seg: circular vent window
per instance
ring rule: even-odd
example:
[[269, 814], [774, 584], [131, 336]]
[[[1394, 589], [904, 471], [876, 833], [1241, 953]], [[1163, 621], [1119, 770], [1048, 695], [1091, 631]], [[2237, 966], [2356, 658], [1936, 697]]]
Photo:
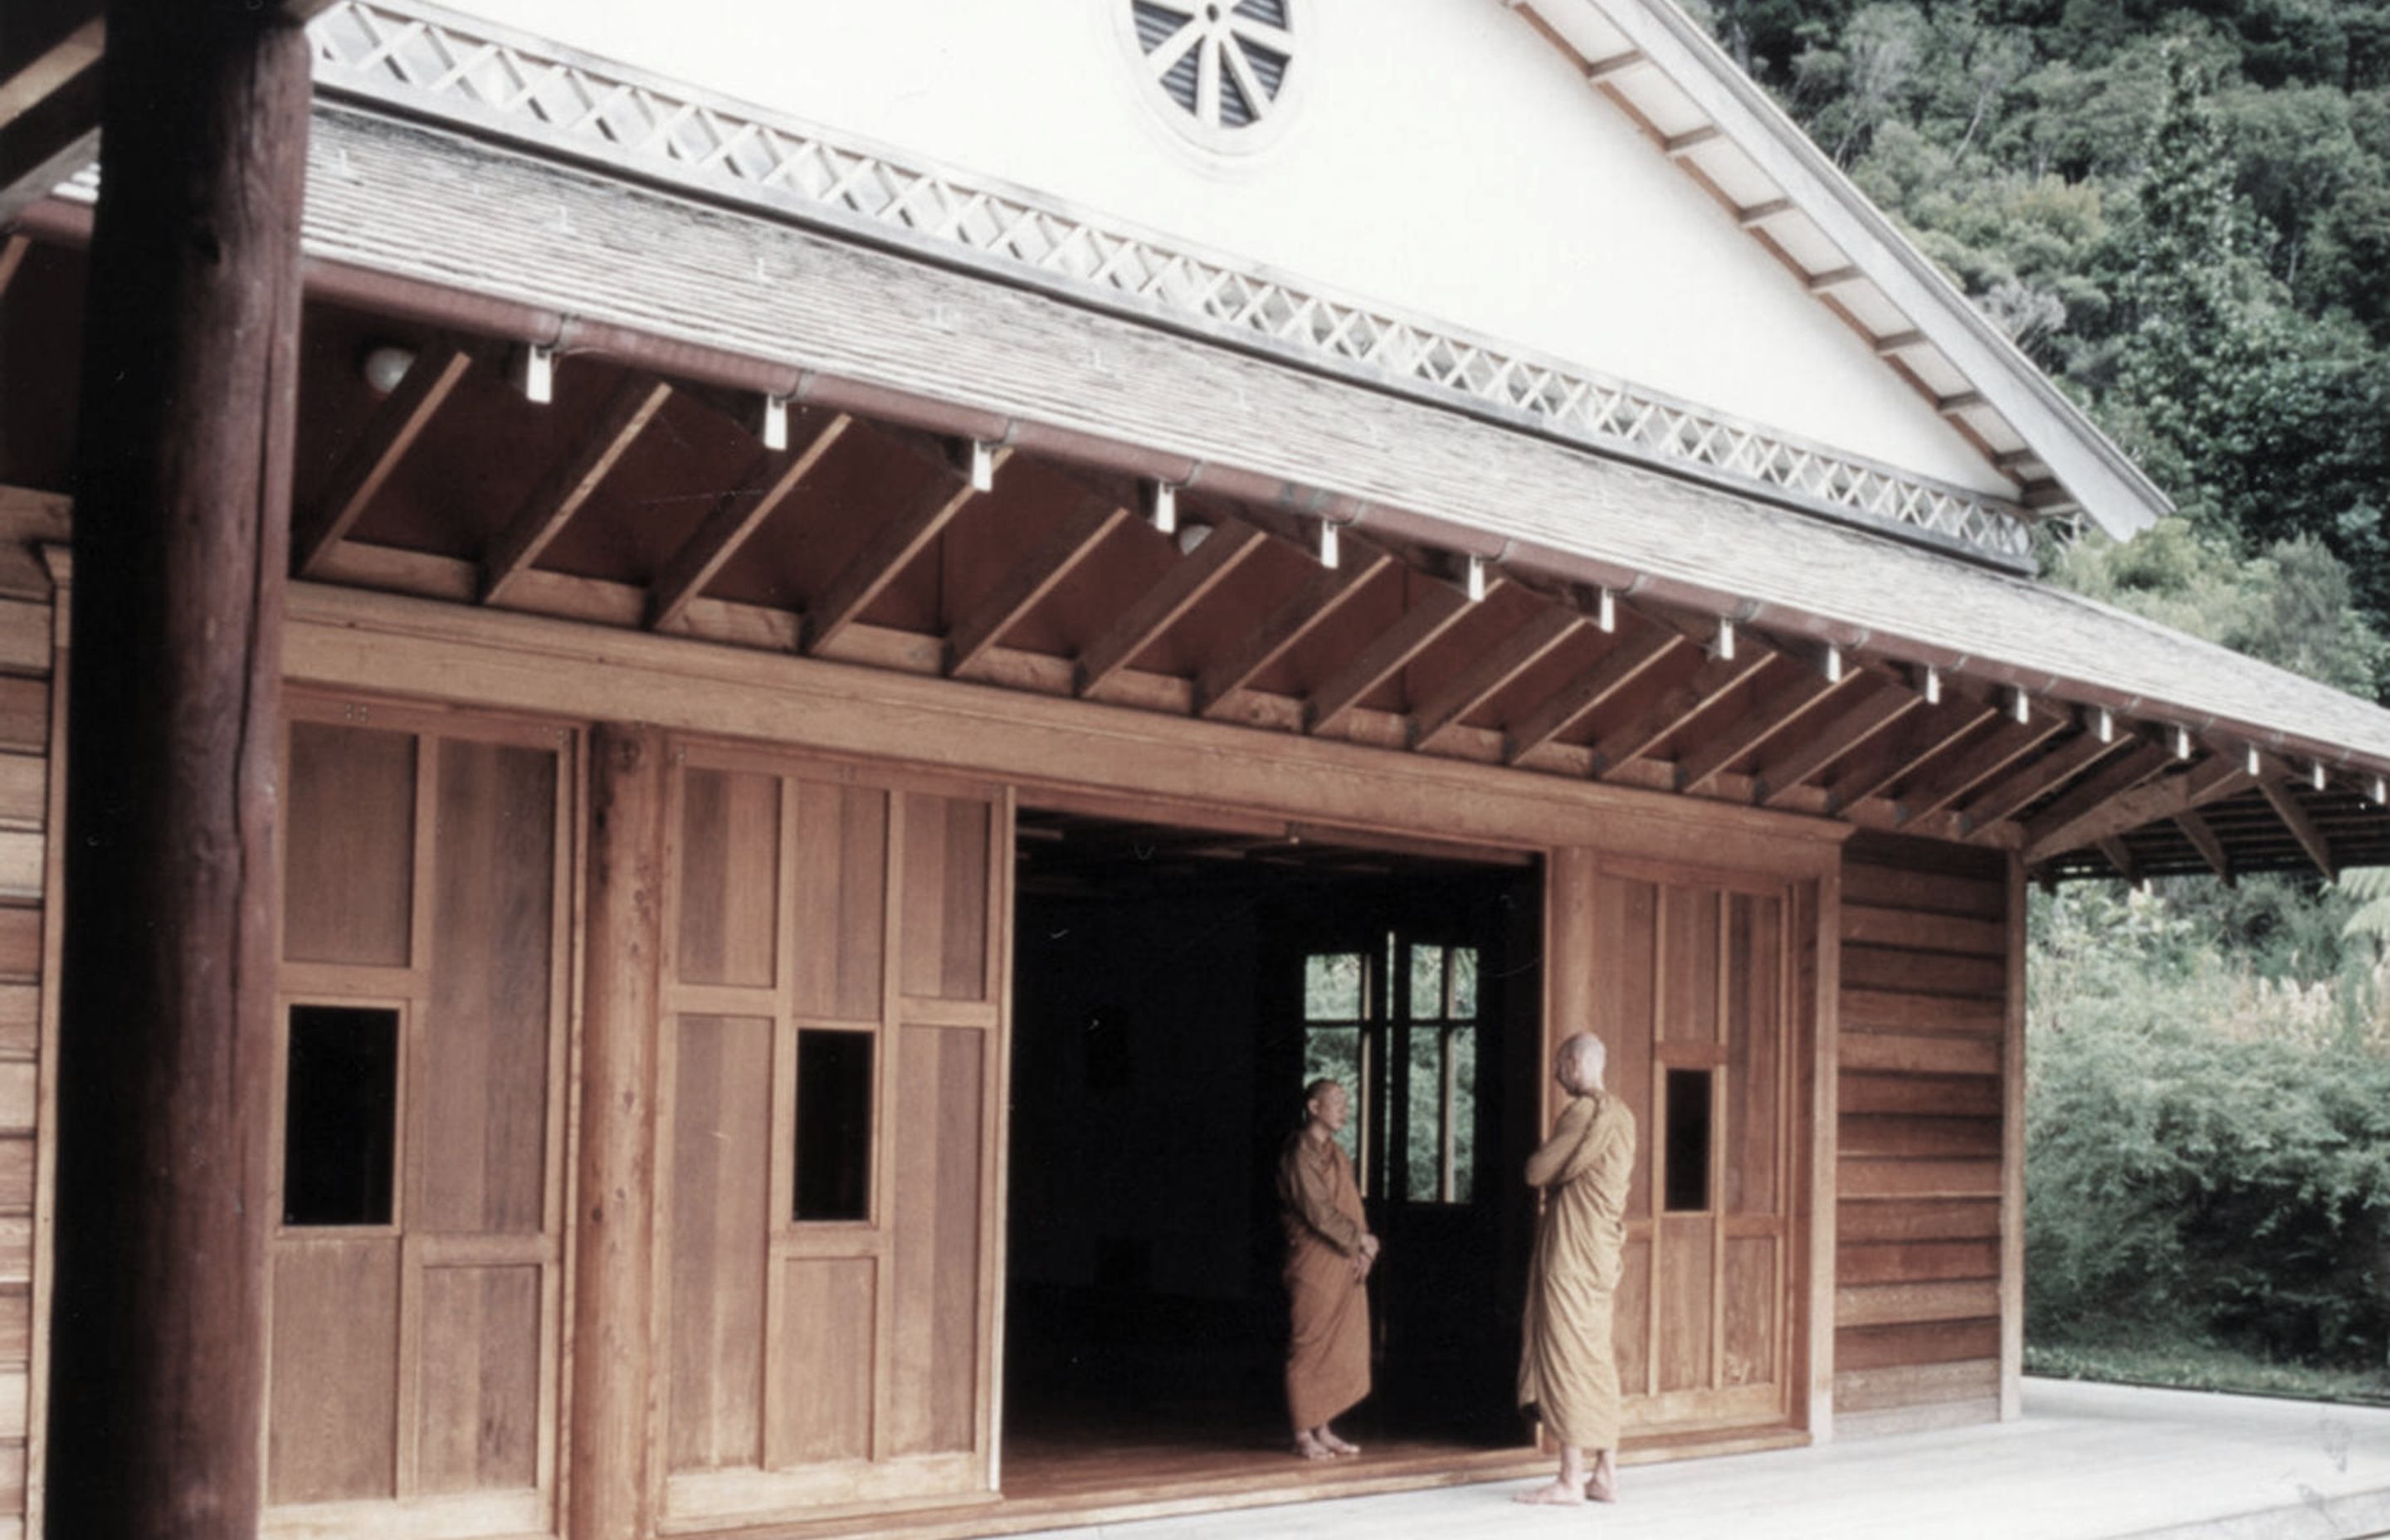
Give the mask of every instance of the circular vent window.
[[1208, 148], [1230, 151], [1254, 148], [1274, 136], [1293, 104], [1293, 89], [1300, 76], [1301, 11], [1308, 0], [1128, 0], [1124, 7], [1149, 97], [1179, 130]]

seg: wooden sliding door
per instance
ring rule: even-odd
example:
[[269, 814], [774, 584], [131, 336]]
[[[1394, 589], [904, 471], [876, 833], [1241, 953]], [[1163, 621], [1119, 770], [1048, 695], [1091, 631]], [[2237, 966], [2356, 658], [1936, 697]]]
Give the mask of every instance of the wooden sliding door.
[[297, 704], [287, 734], [282, 941], [265, 1459], [266, 1534], [441, 1536], [550, 1534], [555, 1528], [573, 735], [565, 730], [354, 705]]
[[1577, 1012], [1555, 1011], [1556, 1033], [1587, 1022], [1609, 1044], [1609, 1085], [1634, 1109], [1640, 1139], [1628, 1208], [1628, 1249], [1615, 1312], [1616, 1344], [1629, 1435], [1695, 1434], [1789, 1422], [1803, 1327], [1796, 1306], [1794, 1047], [1804, 1016], [1794, 986], [1798, 918], [1808, 910], [1792, 886], [1667, 867], [1599, 862], [1583, 852], [1554, 863], [1553, 939], [1560, 968], [1579, 975], [1561, 994]]
[[1009, 995], [1010, 799], [996, 789], [915, 783], [757, 753], [689, 746], [676, 754], [671, 802], [660, 1157], [663, 1354], [658, 1358], [666, 1521], [761, 1521], [836, 1505], [935, 1502], [988, 1491], [993, 1483], [996, 1185]]

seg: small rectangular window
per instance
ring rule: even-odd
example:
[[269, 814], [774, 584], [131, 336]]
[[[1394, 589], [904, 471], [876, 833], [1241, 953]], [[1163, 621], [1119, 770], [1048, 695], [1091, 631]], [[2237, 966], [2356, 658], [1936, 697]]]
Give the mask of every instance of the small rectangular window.
[[1308, 1021], [1359, 1021], [1363, 1013], [1363, 956], [1356, 953], [1312, 955], [1305, 959], [1304, 997], [1304, 1019]]
[[393, 1007], [300, 1005], [291, 1007], [289, 1020], [283, 1184], [283, 1224], [295, 1226], [379, 1226], [392, 1223], [401, 1013]]
[[1712, 1074], [1708, 1070], [1668, 1069], [1665, 1076], [1666, 1115], [1664, 1208], [1671, 1212], [1699, 1212], [1711, 1208]]
[[1406, 1177], [1404, 1197], [1413, 1201], [1433, 1202], [1443, 1199], [1445, 1083], [1442, 1029], [1433, 1026], [1415, 1026], [1409, 1030]]
[[794, 1218], [799, 1221], [854, 1221], [868, 1219], [874, 1037], [866, 1032], [808, 1029], [798, 1032]]

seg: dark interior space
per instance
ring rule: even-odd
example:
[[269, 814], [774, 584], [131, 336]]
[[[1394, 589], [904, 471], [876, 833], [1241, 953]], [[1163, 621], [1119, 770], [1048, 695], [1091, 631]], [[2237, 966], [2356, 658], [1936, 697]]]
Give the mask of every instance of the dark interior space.
[[1533, 1216], [1515, 1174], [1532, 1139], [1538, 1072], [1539, 870], [1523, 856], [1471, 861], [1428, 847], [1381, 849], [1325, 831], [1195, 829], [1024, 810], [1019, 826], [1004, 1405], [1009, 1489], [1043, 1457], [1085, 1457], [1097, 1448], [1263, 1453], [1285, 1451], [1283, 1246], [1273, 1177], [1280, 1147], [1300, 1123], [1303, 1085], [1324, 1072], [1347, 1082], [1357, 1108], [1345, 1136], [1384, 1254], [1371, 1283], [1373, 1393], [1337, 1425], [1368, 1448], [1516, 1448], [1528, 1435], [1511, 1405], [1521, 1279]]

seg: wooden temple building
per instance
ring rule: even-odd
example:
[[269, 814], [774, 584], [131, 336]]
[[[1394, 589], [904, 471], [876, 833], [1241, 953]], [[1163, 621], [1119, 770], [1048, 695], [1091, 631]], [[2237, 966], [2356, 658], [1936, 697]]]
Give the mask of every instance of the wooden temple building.
[[[1509, 1399], [1531, 1204], [1516, 1173], [1548, 1116], [1549, 1045], [1591, 1026], [1643, 1130], [1617, 1328], [1632, 1461], [1849, 1439], [2016, 1414], [2022, 1345], [2023, 901], [2029, 881], [2390, 862], [2390, 715], [2036, 580], [2053, 520], [2129, 536], [2166, 511], [2159, 493], [1665, 0], [893, 0], [867, 6], [400, 0], [12, 0], [0, 39], [0, 1535], [374, 1538], [984, 1534], [1120, 1514], [1483, 1476], [1542, 1463]], [[1366, 1457], [1322, 1470], [1282, 1455], [1269, 1163], [1312, 1073], [1348, 1078], [1381, 1263]]]

